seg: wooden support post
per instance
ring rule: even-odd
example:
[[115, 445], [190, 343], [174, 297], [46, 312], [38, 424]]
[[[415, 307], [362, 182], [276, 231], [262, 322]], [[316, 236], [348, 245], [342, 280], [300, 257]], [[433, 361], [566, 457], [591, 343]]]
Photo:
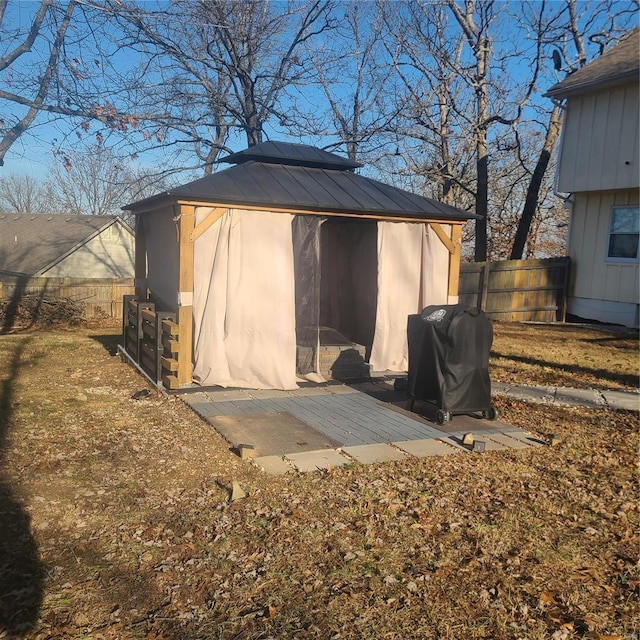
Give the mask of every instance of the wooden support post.
[[557, 315], [557, 320], [564, 323], [566, 320], [569, 290], [570, 286], [571, 262], [571, 258], [567, 256], [563, 259], [564, 267], [564, 275], [561, 294], [561, 300]]
[[479, 295], [479, 301], [478, 308], [483, 311], [487, 311], [488, 295], [489, 283], [491, 271], [491, 263], [488, 261], [483, 264], [481, 279]]
[[195, 224], [195, 207], [188, 205], [180, 205], [178, 219], [179, 249], [178, 306], [178, 311], [176, 320], [179, 327], [179, 344], [177, 380], [179, 386], [187, 385], [192, 382], [193, 302], [194, 276], [194, 242], [192, 238]]
[[429, 222], [429, 226], [431, 227], [438, 237], [442, 243], [448, 250], [452, 255], [455, 251], [455, 247], [453, 241], [452, 241], [439, 223]]
[[135, 277], [134, 283], [135, 289], [135, 293], [139, 301], [143, 301], [147, 299], [147, 276], [146, 253], [146, 243], [144, 233], [144, 229], [142, 221], [142, 214], [137, 214], [135, 224]]
[[210, 211], [206, 218], [197, 225], [191, 235], [192, 239], [194, 242], [219, 219], [221, 218], [224, 213], [228, 211], [228, 209], [223, 207], [217, 207]]
[[459, 293], [460, 267], [461, 255], [461, 246], [462, 224], [452, 224], [451, 229], [451, 243], [453, 246], [453, 251], [450, 252], [449, 269], [448, 294], [449, 297], [457, 297]]

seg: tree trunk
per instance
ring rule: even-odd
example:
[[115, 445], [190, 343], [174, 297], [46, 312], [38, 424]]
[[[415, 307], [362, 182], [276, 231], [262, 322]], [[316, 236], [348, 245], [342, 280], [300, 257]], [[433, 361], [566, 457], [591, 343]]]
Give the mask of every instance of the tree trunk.
[[477, 130], [476, 137], [477, 167], [476, 213], [482, 217], [476, 221], [475, 246], [474, 258], [476, 262], [482, 262], [487, 260], [487, 230], [488, 208], [488, 168], [487, 145], [487, 123], [488, 115], [487, 82], [486, 78], [490, 44], [486, 38], [482, 38], [476, 51], [477, 84], [476, 88], [477, 102]]
[[550, 159], [553, 148], [559, 135], [561, 122], [561, 111], [559, 106], [555, 105], [551, 113], [543, 146], [529, 183], [525, 201], [516, 232], [511, 252], [510, 259], [522, 259], [526, 243], [533, 220], [538, 207], [540, 190]]
[[483, 140], [478, 139], [477, 150], [478, 154], [477, 165], [477, 184], [475, 213], [481, 216], [475, 223], [475, 247], [474, 258], [476, 262], [482, 262], [487, 260], [487, 228], [488, 206], [488, 162], [486, 146], [486, 142], [483, 135]]

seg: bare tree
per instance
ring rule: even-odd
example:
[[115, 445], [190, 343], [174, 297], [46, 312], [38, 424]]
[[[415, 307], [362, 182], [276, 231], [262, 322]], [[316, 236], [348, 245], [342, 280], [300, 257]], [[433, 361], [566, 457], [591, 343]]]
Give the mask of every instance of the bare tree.
[[[4, 158], [7, 152], [18, 139], [32, 124], [41, 111], [46, 109], [46, 102], [53, 87], [58, 70], [60, 53], [69, 24], [76, 5], [75, 0], [70, 1], [64, 10], [58, 11], [56, 6], [49, 0], [42, 0], [33, 18], [28, 33], [24, 36], [18, 32], [10, 39], [2, 38], [5, 43], [0, 60], [0, 72], [4, 73], [17, 67], [23, 57], [30, 53], [37, 39], [45, 41], [45, 31], [50, 32], [52, 36], [48, 56], [40, 73], [20, 74], [20, 78], [15, 78], [13, 73], [5, 74], [11, 79], [8, 85], [17, 85], [18, 92], [0, 88], [0, 99], [26, 108], [19, 116], [4, 114], [0, 121], [0, 166], [4, 164]], [[4, 24], [8, 0], [0, 0], [0, 28], [3, 34], [8, 34]]]
[[[73, 134], [73, 141], [85, 138], [94, 123], [98, 128], [92, 133], [104, 140], [111, 132], [125, 138], [130, 145], [136, 142], [146, 143], [157, 135], [160, 114], [155, 106], [150, 114], [138, 111], [140, 84], [129, 68], [122, 70], [125, 62], [137, 68], [137, 63], [122, 55], [119, 44], [108, 48], [106, 34], [112, 32], [111, 16], [98, 4], [72, 0], [40, 0], [36, 3], [23, 3], [18, 12], [9, 0], [0, 0], [0, 76], [4, 82], [0, 86], [0, 167], [4, 164], [7, 153], [24, 134], [37, 136], [39, 126], [50, 132], [56, 124], [62, 139], [48, 140], [63, 163], [68, 164], [67, 148], [69, 135]], [[143, 123], [148, 129], [138, 131]]]
[[538, 238], [547, 237], [546, 212], [563, 210], [550, 204], [552, 176], [549, 171], [560, 129], [561, 109], [539, 95], [554, 82], [550, 79], [552, 46], [559, 48], [566, 60], [575, 51], [577, 64], [588, 56], [572, 24], [578, 25], [584, 35], [590, 31], [599, 46], [631, 18], [631, 3], [595, 2], [523, 2], [500, 6], [491, 1], [447, 0], [438, 4], [420, 0], [409, 3], [381, 4], [385, 18], [387, 51], [393, 59], [400, 82], [402, 106], [395, 124], [399, 153], [409, 171], [439, 186], [437, 196], [460, 207], [472, 209], [481, 216], [472, 235], [466, 230], [467, 239], [473, 239], [475, 260], [491, 257], [518, 257], [540, 246], [529, 231], [539, 229]]
[[32, 176], [12, 173], [0, 178], [0, 212], [7, 214], [33, 214], [46, 213], [51, 211], [50, 201], [46, 189], [41, 182]]
[[380, 11], [375, 3], [344, 3], [335, 13], [337, 26], [321, 41], [307, 42], [307, 56], [312, 62], [318, 94], [310, 92], [306, 86], [301, 87], [299, 105], [294, 112], [297, 122], [298, 135], [304, 133], [324, 140], [338, 140], [326, 144], [326, 148], [343, 150], [351, 161], [362, 161], [366, 155], [371, 161], [377, 155], [376, 151], [387, 141], [390, 124], [397, 114], [391, 91], [393, 68], [383, 45], [382, 25]]
[[147, 61], [142, 70], [152, 81], [140, 98], [150, 111], [153, 103], [168, 115], [160, 117], [174, 137], [163, 141], [163, 145], [191, 146], [208, 173], [221, 152], [230, 150], [229, 141], [240, 135], [250, 146], [263, 141], [266, 124], [286, 129], [290, 122], [286, 105], [288, 92], [309, 80], [311, 66], [304, 45], [331, 26], [330, 0], [314, 0], [271, 3], [264, 0], [214, 0], [207, 2], [192, 0], [177, 0], [157, 6], [118, 0], [106, 0], [119, 27], [118, 36], [122, 44]]
[[475, 94], [475, 125], [473, 138], [475, 146], [476, 168], [475, 213], [481, 217], [475, 222], [475, 261], [484, 261], [487, 257], [487, 230], [489, 210], [489, 179], [488, 134], [491, 123], [500, 119], [498, 115], [490, 116], [489, 78], [488, 77], [493, 49], [493, 44], [490, 31], [494, 16], [494, 0], [465, 0], [463, 8], [454, 0], [447, 0], [450, 9], [461, 29], [473, 57], [473, 64], [468, 77]]
[[70, 166], [64, 167], [58, 164], [54, 165], [46, 182], [52, 209], [62, 213], [77, 215], [112, 215], [121, 214], [120, 210], [124, 205], [156, 193], [167, 187], [165, 179], [159, 178], [156, 167], [152, 172], [136, 168], [129, 162], [125, 162], [116, 158], [111, 150], [99, 144], [70, 152]]
[[463, 39], [460, 33], [452, 37], [446, 7], [443, 3], [416, 2], [404, 4], [404, 11], [397, 11], [397, 7], [381, 1], [380, 6], [386, 29], [384, 41], [398, 80], [396, 88], [396, 117], [393, 128], [396, 135], [397, 148], [396, 155], [401, 158], [407, 174], [423, 178], [424, 185], [413, 185], [431, 196], [463, 208], [471, 207], [468, 196], [475, 197], [473, 177], [469, 175], [470, 162], [468, 121], [458, 115], [466, 111], [469, 98], [461, 81], [460, 72]]

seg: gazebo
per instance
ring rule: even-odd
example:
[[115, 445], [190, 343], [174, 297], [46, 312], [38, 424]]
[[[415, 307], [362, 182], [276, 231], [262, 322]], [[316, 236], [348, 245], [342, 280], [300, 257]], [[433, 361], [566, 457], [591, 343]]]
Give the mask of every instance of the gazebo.
[[229, 387], [292, 389], [302, 379], [363, 375], [363, 371], [404, 371], [407, 367], [407, 316], [430, 304], [457, 303], [462, 226], [476, 215], [357, 174], [360, 165], [345, 158], [307, 145], [268, 141], [224, 158], [234, 166], [124, 207], [136, 216], [136, 292], [139, 301], [151, 300], [157, 309], [174, 314], [178, 344], [175, 366], [169, 366], [171, 387], [184, 387], [193, 383]]

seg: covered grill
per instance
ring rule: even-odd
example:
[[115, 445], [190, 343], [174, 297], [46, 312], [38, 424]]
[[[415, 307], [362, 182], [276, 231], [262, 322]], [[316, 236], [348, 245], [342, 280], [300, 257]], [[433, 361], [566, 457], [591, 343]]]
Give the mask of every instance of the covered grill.
[[479, 309], [458, 304], [427, 306], [422, 313], [408, 316], [408, 342], [409, 352], [408, 391], [412, 408], [415, 400], [426, 401], [436, 421], [441, 425], [455, 414], [480, 413], [482, 418], [495, 419], [498, 414], [491, 402], [491, 385], [488, 368], [490, 350], [493, 338], [493, 328], [487, 316]]

